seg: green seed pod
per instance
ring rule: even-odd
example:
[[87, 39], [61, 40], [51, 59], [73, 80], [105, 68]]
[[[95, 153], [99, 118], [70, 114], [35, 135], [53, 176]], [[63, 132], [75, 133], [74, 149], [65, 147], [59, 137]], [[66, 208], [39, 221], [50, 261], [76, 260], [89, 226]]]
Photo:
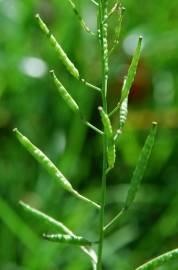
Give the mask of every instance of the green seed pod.
[[110, 139], [112, 138], [113, 134], [113, 132], [111, 124], [109, 117], [104, 111], [102, 107], [100, 107], [98, 108], [100, 113], [102, 122], [106, 133], [107, 138]]
[[73, 190], [72, 186], [69, 182], [64, 176], [52, 162], [45, 154], [34, 145], [31, 143], [29, 139], [28, 139], [24, 136], [16, 129], [12, 130], [15, 132], [16, 136], [19, 141], [28, 151], [48, 172], [64, 189], [70, 192], [74, 191]]
[[[76, 237], [77, 236], [62, 223], [49, 216], [42, 212], [34, 208], [33, 208], [27, 204], [23, 203], [25, 202], [20, 201], [20, 205], [22, 209], [25, 213], [29, 215], [29, 217], [35, 218], [37, 222], [40, 222], [40, 224], [44, 224], [48, 226], [50, 230], [53, 229], [57, 229], [58, 231], [62, 231], [62, 233], [72, 236]], [[96, 265], [96, 259], [95, 252], [90, 246], [90, 248], [82, 246], [80, 246], [81, 250], [91, 258], [94, 264], [95, 263]]]
[[41, 164], [56, 181], [58, 183], [66, 190], [73, 194], [76, 198], [81, 199], [81, 200], [86, 202], [98, 209], [101, 207], [96, 203], [89, 199], [83, 196], [74, 189], [70, 183], [65, 177], [45, 154], [34, 145], [31, 143], [29, 139], [28, 139], [24, 136], [16, 129], [12, 130], [15, 132], [16, 136], [19, 141], [35, 159]]
[[[135, 269], [136, 270], [152, 270], [157, 269], [164, 264], [175, 259], [178, 259], [178, 249], [173, 249], [175, 250], [172, 250], [155, 258], [141, 266]], [[167, 267], [166, 269], [168, 269]]]
[[54, 71], [51, 71], [52, 76], [54, 80], [56, 86], [60, 94], [69, 107], [75, 112], [79, 112], [79, 108], [77, 104], [71, 96], [67, 91], [62, 84], [58, 79], [55, 74]]
[[83, 246], [91, 246], [92, 243], [91, 242], [87, 240], [82, 237], [78, 236], [74, 236], [62, 234], [43, 234], [43, 237], [47, 240], [54, 242], [58, 242], [60, 243], [76, 245]]
[[131, 64], [129, 68], [126, 81], [124, 82], [121, 95], [120, 104], [128, 97], [131, 87], [135, 78], [136, 73], [138, 64], [140, 58], [141, 50], [142, 41], [142, 37], [140, 35], [138, 42], [137, 47], [134, 54]]
[[67, 228], [64, 224], [60, 222], [40, 211], [21, 201], [19, 202], [21, 209], [22, 207], [23, 212], [29, 216], [31, 218], [35, 220], [35, 222], [39, 222], [41, 224], [45, 225], [50, 229], [55, 229], [62, 232], [63, 233], [71, 235], [74, 235], [74, 233]]
[[148, 136], [145, 143], [140, 155], [138, 162], [133, 174], [128, 192], [124, 208], [127, 209], [128, 209], [134, 200], [139, 187], [145, 171], [148, 161], [152, 151], [153, 146], [155, 141], [155, 137], [157, 132], [157, 123], [153, 122], [152, 127]]
[[48, 37], [50, 42], [52, 46], [55, 50], [56, 51], [58, 56], [63, 63], [67, 69], [71, 74], [73, 76], [78, 79], [79, 79], [79, 73], [77, 69], [68, 57], [60, 45], [55, 38], [50, 32], [50, 31], [47, 26], [40, 17], [38, 13], [36, 16], [36, 18], [41, 29], [47, 36]]
[[123, 101], [120, 108], [120, 119], [119, 123], [120, 125], [120, 129], [122, 130], [126, 122], [128, 111], [128, 97], [126, 97]]
[[109, 169], [112, 169], [114, 167], [116, 156], [116, 149], [113, 139], [112, 141], [108, 143], [107, 152], [107, 156]]

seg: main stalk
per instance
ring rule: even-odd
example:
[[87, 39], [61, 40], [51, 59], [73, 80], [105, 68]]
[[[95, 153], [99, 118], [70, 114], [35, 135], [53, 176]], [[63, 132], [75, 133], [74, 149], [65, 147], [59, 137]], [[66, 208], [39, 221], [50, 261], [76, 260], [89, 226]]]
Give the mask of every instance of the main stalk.
[[[105, 112], [106, 114], [107, 112], [107, 99], [108, 77], [108, 43], [107, 39], [108, 23], [107, 21], [108, 17], [108, 0], [99, 0], [98, 24], [98, 29], [100, 45], [101, 54], [102, 70], [102, 92], [101, 90], [102, 98], [102, 105]], [[98, 257], [97, 270], [101, 270], [102, 268], [102, 257], [103, 249], [104, 233], [103, 229], [104, 225], [105, 201], [106, 195], [106, 181], [107, 159], [107, 139], [104, 131], [103, 140], [103, 162], [102, 177], [101, 198], [100, 222], [99, 225], [99, 240], [100, 238], [98, 249]]]

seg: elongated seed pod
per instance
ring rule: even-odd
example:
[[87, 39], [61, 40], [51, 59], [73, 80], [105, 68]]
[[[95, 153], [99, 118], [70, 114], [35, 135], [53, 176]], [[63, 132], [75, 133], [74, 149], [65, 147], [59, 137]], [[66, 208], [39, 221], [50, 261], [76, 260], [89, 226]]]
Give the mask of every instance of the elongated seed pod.
[[49, 229], [57, 229], [58, 231], [72, 236], [75, 235], [72, 231], [67, 228], [64, 224], [58, 221], [44, 213], [39, 210], [36, 209], [25, 203], [21, 201], [19, 202], [20, 206], [24, 212], [26, 214], [32, 218], [33, 218], [38, 222], [42, 224], [46, 224]]
[[28, 151], [48, 172], [65, 190], [72, 192], [73, 189], [71, 184], [69, 182], [64, 176], [52, 162], [43, 152], [30, 142], [30, 140], [19, 132], [18, 129], [14, 129], [13, 131], [15, 132], [16, 136], [19, 141]]
[[148, 136], [145, 143], [140, 155], [138, 162], [133, 174], [128, 192], [124, 208], [126, 209], [129, 208], [135, 198], [137, 192], [144, 174], [148, 161], [152, 151], [153, 146], [155, 141], [155, 137], [157, 132], [157, 123], [153, 122], [152, 125], [152, 127]]
[[91, 246], [92, 244], [91, 242], [82, 237], [78, 236], [74, 236], [62, 234], [43, 234], [43, 238], [45, 238], [45, 239], [53, 242], [57, 242], [62, 243], [75, 245], [84, 246]]
[[72, 8], [74, 13], [78, 19], [80, 24], [85, 31], [93, 35], [95, 35], [86, 24], [82, 17], [81, 16], [76, 6], [72, 0], [68, 0]]
[[105, 130], [106, 135], [108, 138], [112, 138], [113, 134], [113, 132], [111, 124], [109, 117], [104, 111], [102, 107], [100, 107], [98, 108], [100, 113], [102, 122]]
[[53, 70], [49, 73], [51, 73], [55, 84], [58, 90], [58, 91], [68, 106], [75, 112], [79, 112], [79, 108], [77, 104], [68, 92], [64, 87], [60, 81], [58, 79], [55, 74]]
[[112, 169], [114, 166], [116, 158], [116, 148], [114, 142], [114, 140], [112, 140], [112, 141], [108, 143], [107, 150], [107, 157], [109, 169]]
[[140, 35], [138, 42], [137, 47], [134, 54], [131, 64], [128, 71], [126, 82], [124, 82], [123, 87], [121, 94], [120, 104], [122, 104], [123, 100], [128, 97], [131, 87], [135, 78], [136, 73], [138, 64], [140, 58], [141, 50], [142, 41], [142, 37]]
[[[172, 250], [155, 258], [139, 267], [134, 270], [152, 270], [156, 269], [166, 263], [173, 260], [174, 259], [178, 259], [178, 249], [173, 249], [175, 250]], [[168, 268], [170, 267], [166, 268], [166, 269], [170, 269]]]
[[76, 198], [80, 199], [99, 209], [100, 207], [98, 204], [87, 198], [83, 196], [74, 189], [70, 183], [65, 177], [52, 162], [43, 152], [30, 142], [30, 140], [28, 139], [23, 135], [16, 129], [12, 130], [15, 132], [16, 136], [19, 141], [35, 159], [41, 164], [56, 181], [58, 183], [66, 190], [73, 194]]
[[60, 45], [55, 38], [54, 35], [51, 34], [50, 31], [47, 26], [42, 19], [41, 20], [39, 13], [38, 15], [37, 13], [36, 18], [41, 29], [47, 36], [52, 46], [55, 50], [58, 56], [63, 63], [67, 69], [71, 74], [73, 76], [78, 79], [79, 79], [79, 71], [77, 69], [68, 57]]
[[[36, 209], [21, 201], [20, 200], [20, 205], [23, 211], [31, 217], [35, 218], [38, 221], [43, 224], [46, 224], [50, 229], [53, 228], [54, 228], [68, 235], [73, 236], [75, 237], [76, 235], [67, 227], [62, 223], [49, 216], [42, 212]], [[95, 252], [93, 249], [81, 246], [81, 250], [85, 253], [91, 258], [93, 263], [96, 264], [96, 258]]]
[[122, 130], [126, 122], [128, 113], [128, 97], [126, 97], [123, 101], [120, 107], [120, 122], [119, 120], [120, 129]]

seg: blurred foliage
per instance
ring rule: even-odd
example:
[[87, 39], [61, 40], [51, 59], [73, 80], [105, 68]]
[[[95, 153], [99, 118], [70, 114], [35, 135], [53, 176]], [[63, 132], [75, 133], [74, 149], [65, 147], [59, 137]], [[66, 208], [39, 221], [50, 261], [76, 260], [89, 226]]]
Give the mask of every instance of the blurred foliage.
[[[97, 233], [98, 217], [96, 213], [58, 188], [43, 170], [13, 137], [12, 128], [17, 126], [57, 164], [61, 170], [82, 193], [97, 200], [100, 198], [101, 150], [100, 138], [84, 126], [76, 116], [72, 114], [60, 98], [48, 73], [49, 69], [54, 68], [64, 84], [78, 102], [87, 118], [93, 123], [100, 126], [97, 108], [100, 103], [98, 94], [80, 84], [67, 73], [37, 26], [34, 19], [34, 14], [39, 12], [53, 31], [67, 52], [87, 79], [96, 84], [100, 85], [100, 66], [97, 41], [81, 29], [67, 1], [1, 0], [0, 7], [0, 150], [0, 268], [4, 270], [53, 270], [57, 269], [74, 270], [91, 269], [88, 260], [77, 248], [48, 243], [40, 239], [45, 228], [22, 215], [17, 203], [21, 199], [64, 222], [67, 226], [76, 232], [94, 239]], [[130, 97], [129, 121], [126, 126], [125, 132], [118, 145], [119, 154], [116, 169], [109, 175], [108, 185], [106, 218], [107, 222], [116, 213], [123, 203], [131, 175], [151, 122], [156, 119], [159, 123], [159, 132], [156, 145], [142, 186], [132, 209], [121, 221], [118, 230], [105, 240], [104, 269], [131, 269], [152, 257], [177, 246], [178, 206], [178, 197], [177, 193], [178, 177], [177, 163], [178, 155], [178, 138], [177, 134], [178, 124], [178, 52], [178, 0], [144, 1], [125, 0], [123, 3], [126, 9], [119, 46], [110, 59], [110, 76], [108, 100], [110, 109], [117, 103], [122, 81], [128, 67], [137, 36], [142, 34], [145, 41], [138, 72]], [[94, 32], [96, 29], [95, 8], [90, 1], [77, 0], [76, 4], [80, 7], [81, 13]], [[113, 17], [110, 24], [110, 45], [114, 37], [114, 26], [115, 18]], [[158, 270], [177, 269], [178, 262], [173, 262], [172, 265], [162, 267]], [[117, 115], [112, 118], [117, 127]]]

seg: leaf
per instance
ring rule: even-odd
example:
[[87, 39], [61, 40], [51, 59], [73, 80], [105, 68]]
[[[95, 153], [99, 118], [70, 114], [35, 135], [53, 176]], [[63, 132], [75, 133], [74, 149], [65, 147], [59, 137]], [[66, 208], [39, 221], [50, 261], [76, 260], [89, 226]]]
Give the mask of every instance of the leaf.
[[79, 71], [77, 69], [68, 57], [60, 45], [55, 38], [54, 35], [51, 34], [50, 31], [47, 26], [41, 18], [39, 14], [37, 14], [36, 17], [38, 23], [42, 31], [45, 33], [49, 40], [52, 46], [55, 50], [58, 56], [65, 66], [71, 75], [78, 79], [79, 79]]
[[[162, 265], [174, 259], [178, 258], [178, 249], [175, 249], [173, 250], [161, 255], [160, 256], [155, 258], [139, 267], [134, 270], [151, 270], [156, 269]], [[167, 269], [169, 269], [168, 267]]]
[[50, 241], [54, 242], [58, 242], [60, 243], [76, 245], [83, 246], [91, 246], [92, 244], [91, 242], [82, 237], [78, 236], [74, 236], [62, 234], [43, 234], [43, 238]]
[[121, 94], [120, 104], [122, 104], [123, 100], [128, 97], [131, 87], [135, 78], [136, 73], [138, 64], [140, 58], [141, 50], [142, 41], [142, 37], [140, 35], [138, 42], [137, 47], [134, 54], [131, 64], [129, 68], [126, 81], [124, 82]]
[[155, 138], [157, 130], [157, 123], [153, 122], [152, 125], [152, 127], [148, 136], [145, 143], [140, 155], [138, 162], [133, 174], [128, 192], [124, 208], [126, 209], [130, 207], [130, 206], [134, 200], [139, 187], [143, 177], [145, 170], [147, 166], [148, 161], [150, 157], [155, 140]]

